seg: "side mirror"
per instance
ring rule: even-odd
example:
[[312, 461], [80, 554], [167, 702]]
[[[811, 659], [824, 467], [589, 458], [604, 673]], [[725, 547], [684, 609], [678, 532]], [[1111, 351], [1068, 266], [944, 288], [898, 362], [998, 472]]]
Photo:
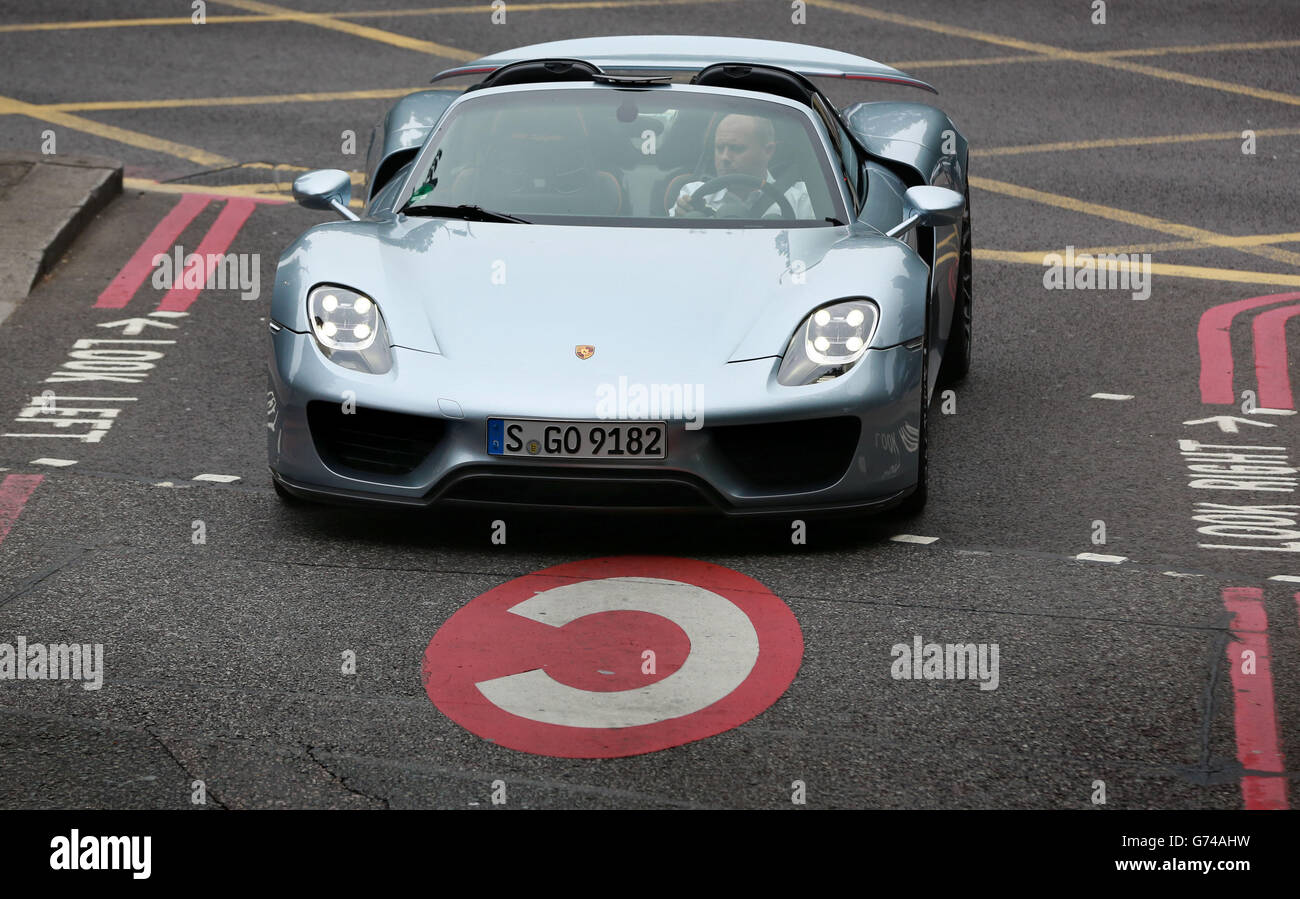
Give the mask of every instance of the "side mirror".
[[353, 213], [349, 207], [351, 196], [351, 177], [347, 172], [335, 169], [310, 171], [295, 179], [292, 189], [295, 200], [301, 205], [309, 209], [334, 210], [350, 220], [359, 220], [359, 216]]
[[908, 189], [905, 194], [905, 219], [887, 232], [885, 236], [897, 238], [916, 226], [930, 227], [957, 224], [961, 220], [965, 201], [963, 195], [948, 188], [933, 186], [917, 186]]

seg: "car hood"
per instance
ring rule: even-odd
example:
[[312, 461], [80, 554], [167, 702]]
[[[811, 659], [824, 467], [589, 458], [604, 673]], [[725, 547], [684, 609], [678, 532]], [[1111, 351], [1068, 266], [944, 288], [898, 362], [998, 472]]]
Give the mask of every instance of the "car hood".
[[[536, 372], [574, 356], [579, 344], [596, 347], [588, 368], [683, 380], [706, 368], [729, 362], [780, 355], [800, 321], [820, 304], [845, 296], [864, 295], [863, 267], [890, 273], [881, 282], [887, 286], [910, 251], [895, 240], [853, 233], [849, 227], [720, 229], [648, 228], [524, 225], [406, 217], [401, 220], [329, 223], [309, 231], [283, 256], [278, 283], [338, 283], [367, 293], [379, 303], [394, 345], [474, 362], [499, 371]], [[858, 255], [831, 265], [839, 249], [872, 250], [871, 259]]]

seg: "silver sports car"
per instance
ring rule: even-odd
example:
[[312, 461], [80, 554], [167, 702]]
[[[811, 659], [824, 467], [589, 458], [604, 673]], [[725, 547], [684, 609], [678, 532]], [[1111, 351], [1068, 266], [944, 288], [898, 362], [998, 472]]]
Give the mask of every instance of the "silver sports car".
[[301, 176], [293, 187], [300, 203], [345, 217], [307, 230], [279, 258], [270, 325], [269, 466], [282, 498], [415, 506], [456, 503], [563, 508], [700, 509], [738, 515], [917, 509], [925, 502], [928, 405], [937, 382], [963, 377], [971, 357], [971, 260], [966, 141], [943, 111], [914, 102], [861, 102], [837, 110], [811, 79], [825, 77], [933, 88], [892, 68], [847, 53], [773, 41], [685, 36], [639, 36], [570, 40], [524, 47], [443, 72], [433, 81], [476, 76], [467, 90], [438, 87], [401, 98], [372, 136], [363, 215], [353, 213], [348, 173], [329, 169]]

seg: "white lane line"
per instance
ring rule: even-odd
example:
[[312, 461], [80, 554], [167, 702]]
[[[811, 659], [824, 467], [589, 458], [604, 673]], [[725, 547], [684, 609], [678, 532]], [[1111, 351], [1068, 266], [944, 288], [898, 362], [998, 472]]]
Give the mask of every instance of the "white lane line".
[[162, 482], [157, 482], [152, 486], [159, 487], [175, 487], [174, 483], [170, 481], [164, 481]]
[[37, 465], [43, 465], [55, 467], [64, 467], [77, 464], [76, 460], [42, 457], [37, 459], [32, 460], [30, 464]]
[[221, 483], [232, 483], [241, 479], [237, 476], [205, 473], [194, 477], [192, 480], [197, 481], [203, 481]]
[[1270, 577], [1268, 580], [1292, 583], [1300, 583], [1300, 576], [1284, 575], [1276, 575]]
[[1111, 555], [1088, 553], [1080, 553], [1073, 557], [1075, 560], [1100, 562], [1112, 564], [1118, 564], [1127, 561], [1127, 557]]
[[1205, 576], [1201, 574], [1186, 573], [1174, 571], [1165, 571], [1161, 573], [1167, 576], [1183, 578], [1197, 578]]
[[1259, 407], [1247, 411], [1247, 414], [1270, 415], [1288, 416], [1297, 414], [1296, 410], [1288, 409], [1274, 409]]
[[1107, 400], [1124, 401], [1134, 399], [1133, 395], [1116, 394], [1108, 393], [1096, 393], [1091, 395], [1091, 398], [1098, 399]]
[[912, 535], [910, 534], [901, 534], [890, 537], [893, 542], [897, 542], [926, 545], [931, 544], [939, 540], [937, 537]]

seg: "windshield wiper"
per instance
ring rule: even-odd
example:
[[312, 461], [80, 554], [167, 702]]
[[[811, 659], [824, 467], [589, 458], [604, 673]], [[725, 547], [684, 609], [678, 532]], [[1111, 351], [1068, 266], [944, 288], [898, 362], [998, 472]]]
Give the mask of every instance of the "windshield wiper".
[[485, 209], [478, 205], [463, 204], [454, 206], [438, 205], [412, 205], [408, 204], [399, 211], [409, 215], [455, 218], [471, 221], [517, 223], [530, 224], [529, 220], [508, 214]]

